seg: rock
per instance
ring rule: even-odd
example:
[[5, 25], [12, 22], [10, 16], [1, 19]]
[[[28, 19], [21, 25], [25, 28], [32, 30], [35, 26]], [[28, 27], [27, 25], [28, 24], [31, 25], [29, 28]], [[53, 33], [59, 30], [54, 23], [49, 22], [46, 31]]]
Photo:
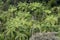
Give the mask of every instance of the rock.
[[57, 35], [56, 37], [57, 32], [48, 32], [46, 33], [36, 33], [31, 36], [29, 40], [59, 40], [60, 39]]

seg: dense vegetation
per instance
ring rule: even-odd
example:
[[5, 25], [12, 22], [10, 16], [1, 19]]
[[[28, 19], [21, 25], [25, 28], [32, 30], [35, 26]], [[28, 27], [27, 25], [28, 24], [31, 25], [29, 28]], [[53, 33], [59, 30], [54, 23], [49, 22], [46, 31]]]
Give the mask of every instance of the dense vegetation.
[[60, 32], [60, 0], [0, 0], [0, 40], [29, 40], [30, 36], [34, 33], [39, 32]]

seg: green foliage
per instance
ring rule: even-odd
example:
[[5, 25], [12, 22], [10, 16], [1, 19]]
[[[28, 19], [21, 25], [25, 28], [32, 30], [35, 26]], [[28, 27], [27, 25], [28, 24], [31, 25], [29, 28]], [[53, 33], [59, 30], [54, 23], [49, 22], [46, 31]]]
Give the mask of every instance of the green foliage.
[[[37, 0], [36, 2], [36, 0], [32, 0], [32, 2], [30, 3], [25, 2], [28, 0], [25, 1], [23, 0], [18, 1], [20, 0], [16, 1], [18, 0], [12, 0], [14, 1], [9, 0], [5, 1], [7, 0], [4, 1], [0, 0], [0, 9], [1, 7], [0, 12], [0, 29], [1, 27], [0, 32], [0, 40], [29, 40], [30, 36], [35, 33], [38, 32], [60, 32], [60, 6], [55, 7], [57, 6], [53, 7], [55, 6], [51, 7], [51, 3], [52, 5], [54, 1], [55, 4], [56, 1], [55, 0], [51, 1], [53, 0], [50, 0], [49, 3], [44, 4], [46, 0], [43, 0], [41, 3], [41, 0]], [[8, 10], [5, 10], [6, 9]]]

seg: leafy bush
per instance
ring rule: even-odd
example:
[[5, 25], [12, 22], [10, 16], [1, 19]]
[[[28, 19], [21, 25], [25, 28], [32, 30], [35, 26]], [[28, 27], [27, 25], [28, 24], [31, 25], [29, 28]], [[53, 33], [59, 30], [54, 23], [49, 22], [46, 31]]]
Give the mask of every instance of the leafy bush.
[[[32, 2], [31, 3], [27, 3], [27, 0], [23, 1], [25, 0], [12, 0], [14, 1], [10, 0], [5, 1], [7, 0], [0, 0], [0, 9], [1, 7], [0, 12], [0, 29], [1, 27], [0, 32], [0, 40], [30, 40], [28, 39], [32, 36], [31, 35], [37, 32], [60, 32], [60, 6], [51, 7], [51, 5], [49, 5], [53, 3], [46, 3], [44, 2], [47, 0], [42, 0], [44, 1], [40, 0], [35, 1], [37, 0], [31, 0]], [[55, 2], [54, 0], [52, 1]]]

